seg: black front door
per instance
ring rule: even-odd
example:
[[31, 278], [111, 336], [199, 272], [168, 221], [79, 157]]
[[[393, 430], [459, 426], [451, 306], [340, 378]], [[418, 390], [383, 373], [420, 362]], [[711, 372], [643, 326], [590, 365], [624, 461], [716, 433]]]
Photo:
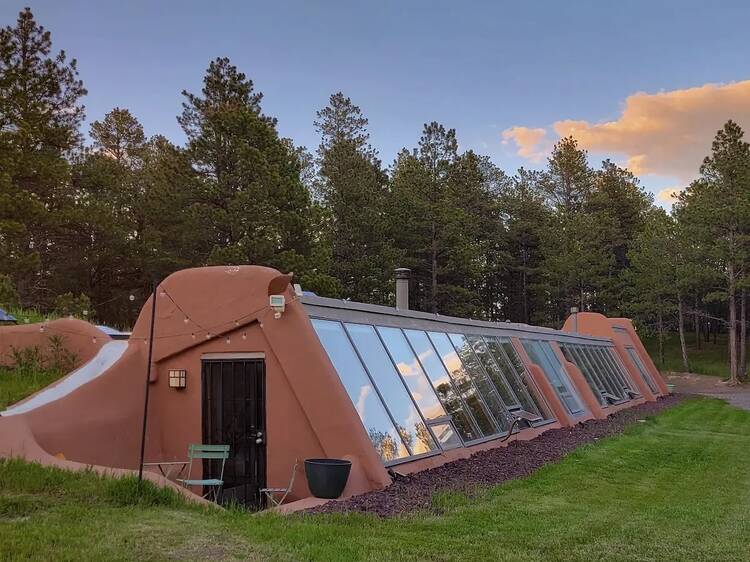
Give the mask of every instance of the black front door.
[[[263, 507], [263, 498], [259, 490], [266, 486], [265, 375], [265, 364], [263, 359], [212, 359], [202, 361], [202, 419], [204, 444], [229, 444], [231, 453], [225, 465], [222, 503], [235, 501], [259, 509]], [[219, 478], [221, 467], [220, 460], [204, 461], [204, 478]]]

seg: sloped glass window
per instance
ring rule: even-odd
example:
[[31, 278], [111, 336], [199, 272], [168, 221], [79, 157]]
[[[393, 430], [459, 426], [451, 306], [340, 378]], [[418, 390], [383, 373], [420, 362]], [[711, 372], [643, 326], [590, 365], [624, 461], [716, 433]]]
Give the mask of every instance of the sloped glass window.
[[313, 326], [321, 342], [336, 370], [374, 446], [385, 463], [409, 456], [409, 452], [361, 363], [340, 322], [313, 319]]
[[586, 346], [582, 349], [587, 355], [594, 369], [596, 369], [608, 389], [609, 393], [617, 397], [622, 400], [629, 399], [629, 396], [626, 392], [621, 382], [607, 367], [601, 360], [601, 348]]
[[560, 344], [561, 349], [566, 359], [578, 367], [601, 406], [608, 406], [608, 402], [604, 395], [609, 392], [603, 382], [597, 374], [579, 346], [566, 344]]
[[466, 371], [447, 334], [439, 332], [428, 332], [429, 337], [436, 350], [441, 362], [467, 406], [481, 433], [478, 437], [490, 436], [499, 432], [499, 428], [495, 424], [471, 378]]
[[425, 332], [417, 330], [403, 330], [431, 382], [439, 398], [452, 420], [463, 440], [470, 441], [477, 439], [482, 436], [465, 404], [444, 367]]
[[528, 381], [528, 374], [524, 365], [510, 340], [503, 338], [484, 337], [489, 349], [498, 364], [506, 375], [507, 379], [521, 403], [524, 410], [534, 413], [546, 419], [551, 419], [551, 415], [544, 401], [539, 395], [537, 389]]
[[479, 391], [495, 422], [496, 427], [502, 432], [506, 432], [509, 428], [512, 420], [509, 419], [507, 409], [503, 402], [497, 387], [491, 379], [478, 356], [474, 352], [471, 345], [466, 336], [459, 334], [450, 334], [449, 337], [466, 369]]
[[599, 350], [603, 361], [618, 380], [620, 380], [623, 388], [632, 392], [637, 393], [637, 388], [633, 383], [628, 373], [626, 372], [618, 358], [616, 358], [616, 354], [613, 348], [603, 348]]
[[576, 415], [582, 413], [584, 410], [560, 362], [551, 347], [549, 342], [545, 341], [531, 340], [522, 340], [523, 347], [529, 355], [532, 361], [540, 367], [560, 398], [563, 403], [571, 414]]
[[437, 447], [424, 421], [415, 406], [373, 326], [369, 325], [346, 323], [345, 326], [365, 366], [382, 397], [396, 424], [396, 428], [413, 455], [422, 454], [435, 450]]
[[649, 388], [653, 393], [657, 394], [658, 392], [657, 386], [648, 372], [645, 366], [642, 362], [636, 351], [634, 347], [626, 347], [626, 350], [635, 365], [641, 376], [646, 383]]
[[506, 379], [506, 373], [500, 367], [490, 352], [487, 344], [482, 336], [467, 336], [466, 340], [470, 343], [474, 353], [478, 359], [485, 371], [490, 377], [496, 388], [506, 408], [511, 409], [520, 408], [521, 404], [519, 399]]

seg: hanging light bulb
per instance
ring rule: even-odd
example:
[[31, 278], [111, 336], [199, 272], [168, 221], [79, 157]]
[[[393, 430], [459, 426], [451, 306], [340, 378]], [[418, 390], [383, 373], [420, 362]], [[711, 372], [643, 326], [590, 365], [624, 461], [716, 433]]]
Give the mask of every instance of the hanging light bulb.
[[132, 303], [135, 299], [135, 296], [132, 294], [130, 294], [128, 298]]
[[239, 325], [239, 321], [237, 320], [236, 319], [234, 323], [235, 327], [238, 327]]
[[243, 332], [242, 337], [243, 340], [246, 340], [247, 338], [247, 333], [245, 332]]
[[188, 317], [185, 317], [183, 321], [186, 324], [188, 324], [189, 321]]
[[209, 333], [207, 333], [205, 337], [207, 340], [211, 338], [211, 334]]
[[45, 327], [46, 326], [42, 325], [40, 327], [40, 332], [43, 333], [45, 332]]
[[92, 338], [92, 343], [96, 344], [97, 342], [97, 338], [95, 337]]
[[161, 297], [165, 297], [166, 295], [166, 291], [162, 290], [161, 289], [160, 295]]
[[191, 337], [194, 341], [196, 339], [196, 335], [193, 333], [192, 332]]
[[226, 343], [229, 344], [231, 343], [230, 339], [228, 336], [226, 339]]

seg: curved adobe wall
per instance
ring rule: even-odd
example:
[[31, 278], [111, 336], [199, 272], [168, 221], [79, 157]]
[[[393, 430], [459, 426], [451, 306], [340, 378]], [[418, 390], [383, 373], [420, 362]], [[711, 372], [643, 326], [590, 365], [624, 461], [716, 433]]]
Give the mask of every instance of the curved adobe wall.
[[[668, 395], [668, 390], [664, 381], [635, 331], [631, 320], [624, 318], [608, 318], [598, 313], [580, 312], [568, 317], [563, 328], [565, 332], [578, 333], [607, 338], [613, 341], [619, 358], [627, 370], [631, 379], [638, 387], [639, 391], [643, 398], [649, 401], [655, 400], [657, 396]], [[651, 391], [626, 351], [627, 346], [634, 347], [639, 357], [646, 367], [660, 390], [656, 395]]]
[[0, 326], [0, 365], [13, 365], [13, 350], [36, 347], [44, 354], [48, 354], [51, 344], [50, 338], [59, 337], [65, 349], [73, 353], [76, 359], [76, 366], [86, 363], [95, 356], [101, 347], [111, 339], [108, 335], [89, 323], [78, 319], [70, 318], [64, 318], [41, 323]]
[[[270, 268], [243, 266], [204, 268], [180, 271], [164, 280], [158, 290], [148, 434], [146, 461], [184, 460], [188, 443], [201, 441], [201, 356], [205, 353], [264, 353], [266, 360], [267, 384], [268, 486], [287, 486], [294, 460], [315, 456], [344, 457], [353, 460], [352, 474], [345, 493], [352, 494], [386, 486], [390, 480], [328, 358], [319, 343], [306, 314], [289, 285], [290, 278]], [[25, 425], [43, 450], [79, 462], [135, 469], [138, 461], [151, 307], [150, 298], [140, 315], [124, 355], [110, 369], [67, 396], [23, 414], [0, 420], [0, 434], [10, 436], [0, 446], [0, 454], [24, 449], [24, 443], [1, 431], [9, 423]], [[183, 392], [168, 388], [168, 369], [185, 367], [189, 374], [188, 386]], [[282, 317], [276, 320], [268, 305], [269, 292], [285, 294], [288, 305]], [[294, 497], [309, 495], [303, 476], [298, 476]]]

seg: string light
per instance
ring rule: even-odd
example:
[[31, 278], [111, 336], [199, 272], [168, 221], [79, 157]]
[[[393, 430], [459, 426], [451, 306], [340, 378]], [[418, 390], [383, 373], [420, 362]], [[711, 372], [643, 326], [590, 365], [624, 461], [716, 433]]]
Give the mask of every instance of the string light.
[[229, 344], [231, 343], [230, 339], [228, 336], [226, 339], [226, 343]]
[[92, 343], [96, 344], [97, 342], [97, 338], [95, 337], [92, 338]]
[[[232, 324], [236, 327], [247, 321], [250, 318], [266, 308], [265, 306], [254, 310], [243, 315], [238, 319], [225, 321], [209, 327], [202, 326], [193, 319], [188, 316], [185, 312], [166, 290], [162, 289], [159, 295], [168, 297], [184, 315], [183, 320], [185, 324], [192, 324], [198, 327], [202, 331], [206, 331], [205, 339], [209, 340], [215, 337], [208, 329], [218, 328], [220, 332], [225, 330], [228, 325]], [[89, 336], [89, 334], [73, 330], [67, 330], [54, 325], [50, 326], [48, 320], [44, 320], [38, 329], [43, 333], [49, 331], [56, 333], [69, 334], [77, 336]], [[154, 337], [154, 341], [161, 339], [167, 339], [177, 337], [184, 337], [188, 335], [186, 332], [179, 333], [167, 334]], [[145, 345], [149, 342], [148, 338], [130, 337], [132, 341], [142, 340]], [[197, 336], [195, 332], [190, 333], [191, 339], [196, 340]], [[247, 340], [247, 332], [243, 332], [241, 336], [243, 340]], [[131, 294], [127, 297], [132, 301], [135, 300], [135, 296]], [[31, 323], [29, 318], [24, 318], [24, 323]], [[263, 329], [263, 323], [259, 321], [259, 327]], [[227, 343], [230, 343], [231, 339], [227, 337]], [[72, 314], [67, 318], [75, 318]], [[99, 341], [94, 337], [93, 340]]]

